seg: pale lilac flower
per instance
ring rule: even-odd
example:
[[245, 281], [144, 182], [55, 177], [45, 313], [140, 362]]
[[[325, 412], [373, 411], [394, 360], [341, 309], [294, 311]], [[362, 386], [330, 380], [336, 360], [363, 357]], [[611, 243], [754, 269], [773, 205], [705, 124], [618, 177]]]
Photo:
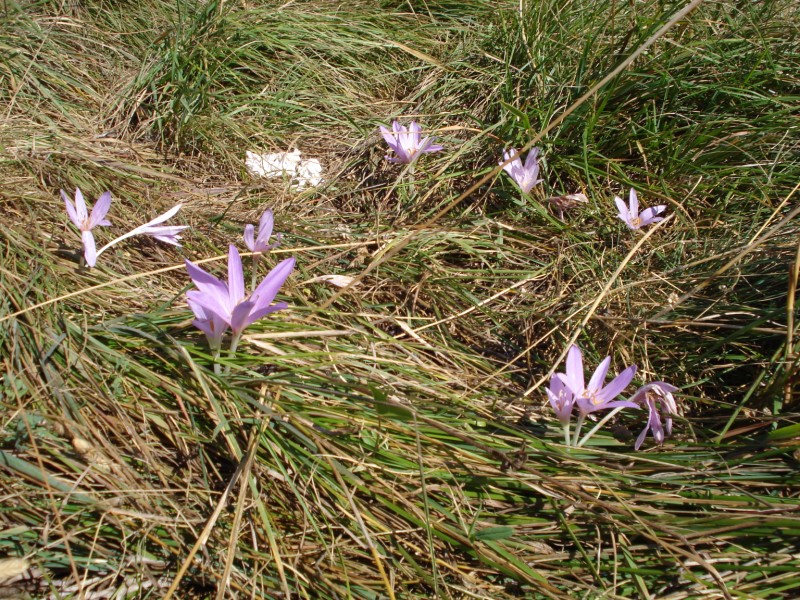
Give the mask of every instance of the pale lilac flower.
[[534, 147], [529, 152], [523, 164], [517, 150], [513, 148], [509, 151], [503, 151], [503, 159], [499, 164], [507, 163], [511, 157], [516, 156], [510, 163], [504, 165], [503, 168], [520, 188], [523, 193], [528, 194], [534, 186], [543, 180], [538, 178], [539, 172], [538, 156], [541, 149]]
[[187, 292], [187, 300], [199, 322], [197, 326], [209, 335], [206, 326], [213, 329], [213, 334], [217, 335], [218, 324], [224, 323], [231, 328], [236, 340], [246, 327], [270, 313], [286, 308], [287, 304], [283, 302], [271, 305], [280, 288], [293, 270], [295, 259], [290, 258], [280, 262], [256, 288], [248, 298], [245, 294], [244, 279], [241, 258], [236, 248], [232, 244], [229, 248], [228, 265], [228, 280], [227, 284], [187, 260], [185, 262], [189, 275], [198, 289]]
[[172, 217], [179, 211], [182, 205], [179, 204], [168, 211], [134, 230], [135, 233], [131, 232], [131, 235], [145, 234], [149, 235], [162, 242], [180, 247], [179, 241], [181, 232], [190, 226], [166, 226], [160, 224]]
[[[663, 444], [666, 435], [671, 434], [672, 422], [671, 414], [677, 414], [677, 406], [672, 392], [678, 391], [676, 387], [664, 382], [653, 382], [638, 389], [629, 400], [647, 406], [649, 413], [647, 425], [637, 438], [635, 445], [635, 450], [639, 450], [649, 431], [652, 431], [653, 437], [659, 445]], [[662, 425], [660, 408], [664, 411], [664, 425]]]
[[105, 218], [111, 203], [111, 193], [107, 191], [100, 196], [89, 215], [83, 195], [80, 189], [76, 188], [74, 206], [63, 190], [59, 191], [65, 203], [68, 215], [73, 224], [80, 230], [86, 263], [90, 267], [95, 266], [97, 258], [96, 244], [91, 230], [97, 226], [111, 226], [110, 222]]
[[557, 417], [563, 426], [567, 426], [570, 420], [575, 398], [573, 393], [560, 377], [554, 376], [550, 378], [550, 384], [549, 389], [546, 389], [549, 401]]
[[272, 210], [267, 210], [261, 216], [257, 235], [256, 237], [254, 225], [250, 224], [246, 225], [244, 231], [244, 240], [247, 247], [251, 252], [257, 252], [264, 253], [276, 247], [280, 244], [280, 234], [276, 236], [276, 240], [272, 245], [268, 244], [271, 235], [273, 230], [274, 220]]
[[666, 209], [666, 205], [659, 205], [646, 209], [639, 214], [639, 203], [637, 194], [635, 190], [631, 187], [628, 207], [621, 198], [615, 196], [614, 200], [619, 211], [618, 217], [632, 230], [637, 230], [647, 225], [658, 222], [664, 219], [657, 216]]
[[629, 401], [613, 401], [628, 385], [636, 372], [636, 365], [629, 366], [616, 377], [607, 385], [603, 386], [611, 361], [610, 356], [605, 358], [595, 371], [586, 387], [584, 383], [584, 375], [581, 350], [574, 344], [569, 350], [566, 361], [566, 373], [557, 373], [555, 376], [560, 378], [575, 396], [575, 400], [582, 416], [607, 408], [624, 407], [639, 408], [636, 403]]
[[383, 125], [379, 127], [383, 138], [396, 155], [395, 157], [386, 156], [387, 161], [394, 163], [407, 164], [413, 163], [422, 153], [437, 152], [443, 150], [443, 146], [432, 144], [435, 138], [427, 136], [420, 140], [421, 126], [412, 121], [408, 127], [402, 125], [397, 121], [393, 121], [391, 131]]
[[149, 235], [161, 241], [172, 245], [179, 246], [180, 233], [190, 226], [172, 226], [160, 225], [165, 221], [174, 216], [180, 209], [182, 205], [178, 204], [163, 214], [144, 224], [113, 240], [100, 249], [96, 254], [97, 257], [108, 249], [124, 240], [137, 235]]

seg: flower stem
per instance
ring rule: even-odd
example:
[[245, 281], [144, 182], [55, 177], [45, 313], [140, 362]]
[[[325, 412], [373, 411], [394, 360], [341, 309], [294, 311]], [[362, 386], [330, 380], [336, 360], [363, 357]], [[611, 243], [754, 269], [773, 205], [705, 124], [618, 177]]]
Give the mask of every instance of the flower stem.
[[[606, 423], [615, 415], [625, 407], [616, 407], [611, 411], [592, 428], [576, 445], [576, 447], [582, 447], [596, 432], [599, 429]], [[577, 434], [576, 436], [576, 442], [577, 440]]]
[[576, 446], [579, 439], [580, 432], [586, 415], [582, 413], [580, 413], [576, 423], [574, 437], [571, 445]]
[[212, 356], [213, 362], [213, 366], [215, 375], [219, 376], [221, 373], [221, 367], [219, 361], [221, 351], [221, 347], [217, 346], [219, 347], [214, 348]]
[[259, 258], [262, 254], [252, 254], [252, 261], [251, 284], [251, 290], [255, 290], [256, 286], [257, 268]]
[[[234, 333], [232, 337], [229, 352], [229, 361], [233, 360], [241, 338], [241, 332], [237, 333]], [[225, 376], [229, 375], [231, 370], [231, 366], [230, 361], [225, 370]]]
[[142, 226], [140, 226], [117, 238], [116, 238], [107, 244], [97, 251], [96, 256], [98, 257], [104, 252], [113, 246], [122, 241], [131, 237], [138, 235], [142, 232]]

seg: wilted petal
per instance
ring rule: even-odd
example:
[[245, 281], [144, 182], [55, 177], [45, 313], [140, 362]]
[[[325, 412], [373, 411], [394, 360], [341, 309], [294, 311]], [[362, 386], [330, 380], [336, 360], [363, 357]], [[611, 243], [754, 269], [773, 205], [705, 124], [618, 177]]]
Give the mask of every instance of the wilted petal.
[[178, 204], [162, 214], [142, 226], [145, 227], [149, 227], [157, 225], [167, 220], [175, 215], [179, 211], [183, 204]]
[[320, 282], [325, 282], [337, 287], [343, 288], [351, 285], [356, 278], [351, 276], [330, 274], [332, 275], [324, 275], [318, 276], [309, 280], [309, 283]]
[[144, 233], [158, 240], [171, 245], [180, 246], [179, 241], [181, 232], [190, 226], [156, 226], [154, 227], [148, 227]]

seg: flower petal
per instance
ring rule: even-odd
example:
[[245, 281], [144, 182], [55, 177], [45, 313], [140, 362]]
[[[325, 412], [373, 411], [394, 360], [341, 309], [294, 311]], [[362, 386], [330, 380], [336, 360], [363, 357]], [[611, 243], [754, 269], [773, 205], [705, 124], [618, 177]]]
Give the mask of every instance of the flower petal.
[[88, 213], [84, 197], [80, 189], [76, 187], [75, 199], [75, 203], [77, 215], [82, 227], [84, 222], [88, 219]]
[[238, 251], [234, 245], [230, 245], [228, 257], [228, 275], [229, 305], [232, 311], [245, 297], [244, 278], [241, 258]]
[[630, 222], [630, 216], [628, 208], [624, 201], [619, 197], [615, 196], [614, 201], [616, 205], [619, 212], [618, 217], [625, 222], [628, 223]]
[[540, 151], [539, 147], [531, 148], [526, 158], [524, 167], [528, 171], [534, 171], [538, 174], [539, 167], [538, 164], [538, 159]]
[[567, 355], [566, 362], [566, 373], [564, 381], [576, 396], [580, 396], [585, 391], [584, 381], [584, 377], [582, 359], [582, 352], [576, 345], [572, 345]]
[[244, 229], [243, 237], [244, 237], [245, 244], [249, 251], [255, 252], [255, 242], [254, 237], [255, 229], [253, 224], [247, 224]]
[[97, 259], [96, 244], [93, 235], [90, 230], [82, 231], [82, 240], [84, 252], [84, 256], [87, 264], [90, 267], [94, 267]]
[[398, 142], [396, 135], [383, 126], [378, 126], [384, 139], [391, 149], [397, 152], [397, 148]]
[[260, 219], [258, 233], [256, 241], [256, 247], [261, 251], [267, 250], [266, 249], [269, 239], [272, 234], [274, 223], [274, 218], [271, 210], [266, 210], [262, 215]]
[[234, 335], [238, 335], [242, 331], [254, 321], [248, 320], [254, 307], [254, 303], [250, 301], [245, 301], [238, 304], [233, 310], [230, 324]]
[[637, 365], [631, 365], [623, 371], [606, 386], [596, 394], [597, 399], [603, 402], [610, 402], [620, 394], [630, 383], [637, 370]]
[[111, 204], [112, 197], [110, 192], [106, 191], [100, 197], [95, 204], [91, 212], [91, 215], [88, 222], [89, 230], [103, 223], [111, 224], [109, 221], [105, 219]]
[[663, 220], [663, 217], [656, 216], [661, 212], [666, 209], [666, 205], [660, 205], [658, 206], [652, 207], [644, 210], [640, 215], [640, 221], [642, 226], [646, 225]]
[[274, 312], [288, 308], [288, 303], [284, 302], [279, 302], [272, 305], [256, 310], [252, 310], [248, 318], [247, 326]]
[[169, 219], [175, 215], [179, 211], [183, 204], [178, 204], [167, 211], [161, 215], [158, 216], [144, 225], [147, 227], [157, 225]]
[[594, 393], [599, 392], [603, 386], [611, 361], [611, 357], [607, 356], [596, 369], [592, 376], [588, 385], [587, 389]]
[[639, 216], [639, 205], [638, 196], [635, 189], [631, 188], [629, 198], [630, 209], [629, 207], [631, 217], [635, 218]]
[[75, 226], [79, 229], [81, 228], [82, 224], [81, 220], [79, 219], [75, 208], [72, 202], [68, 197], [64, 191], [65, 190], [60, 190], [61, 196], [65, 203], [67, 212], [70, 219]]
[[[228, 286], [217, 278], [189, 261], [185, 259], [185, 264], [190, 277], [202, 295], [202, 304], [210, 308], [224, 316], [229, 316], [233, 307], [229, 305], [229, 295]], [[200, 296], [197, 296], [197, 302], [201, 301]]]
[[260, 311], [271, 304], [281, 287], [292, 271], [295, 265], [295, 258], [289, 258], [282, 261], [275, 266], [254, 291], [250, 299], [255, 305], [254, 312]]

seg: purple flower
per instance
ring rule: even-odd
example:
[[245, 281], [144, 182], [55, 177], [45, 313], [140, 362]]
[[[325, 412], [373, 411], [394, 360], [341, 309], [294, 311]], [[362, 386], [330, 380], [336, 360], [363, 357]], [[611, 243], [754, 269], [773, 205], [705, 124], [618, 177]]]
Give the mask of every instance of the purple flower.
[[661, 221], [664, 218], [656, 216], [661, 213], [666, 209], [666, 205], [660, 205], [649, 208], [639, 213], [639, 205], [637, 192], [631, 187], [628, 207], [621, 198], [615, 196], [614, 200], [619, 211], [618, 217], [632, 230], [637, 230], [644, 226]]
[[206, 333], [210, 342], [222, 336], [219, 330], [222, 324], [230, 327], [236, 339], [245, 328], [268, 314], [287, 307], [285, 301], [271, 305], [280, 288], [292, 271], [295, 263], [294, 257], [287, 259], [279, 263], [256, 288], [250, 296], [246, 298], [241, 258], [237, 250], [232, 244], [229, 248], [228, 273], [228, 280], [227, 284], [187, 260], [185, 262], [189, 275], [198, 289], [187, 292], [187, 300], [196, 317], [195, 325]]
[[264, 253], [276, 247], [280, 244], [280, 233], [276, 238], [276, 242], [268, 246], [268, 242], [273, 230], [274, 220], [272, 210], [266, 210], [262, 215], [260, 219], [258, 233], [256, 237], [253, 224], [246, 225], [244, 231], [244, 240], [247, 247], [251, 252], [259, 252]]
[[538, 158], [540, 149], [535, 147], [529, 151], [523, 166], [521, 157], [517, 155], [517, 150], [513, 148], [509, 151], [503, 151], [503, 159], [499, 164], [506, 163], [513, 155], [517, 157], [509, 163], [504, 165], [503, 168], [510, 176], [519, 187], [523, 193], [528, 194], [533, 187], [543, 180], [538, 178], [539, 172]]
[[138, 235], [149, 235], [161, 241], [172, 245], [179, 246], [180, 233], [190, 226], [166, 226], [160, 224], [172, 217], [179, 211], [182, 205], [179, 204], [156, 218], [146, 223], [111, 241], [95, 253], [97, 258], [104, 252], [113, 246], [131, 237]]
[[550, 386], [546, 391], [551, 405], [556, 415], [563, 426], [567, 426], [570, 420], [575, 398], [573, 393], [560, 377], [554, 375], [550, 380]]
[[59, 191], [65, 203], [68, 215], [73, 224], [81, 231], [82, 242], [86, 264], [90, 267], [95, 266], [97, 257], [95, 240], [91, 231], [95, 226], [108, 226], [112, 225], [105, 217], [110, 207], [111, 199], [111, 193], [107, 191], [100, 196], [89, 215], [83, 195], [80, 189], [76, 188], [74, 206], [63, 190]]
[[554, 376], [559, 377], [569, 390], [573, 393], [581, 415], [585, 416], [590, 413], [609, 408], [622, 407], [638, 408], [637, 403], [630, 401], [613, 401], [617, 396], [626, 388], [632, 379], [637, 369], [636, 365], [629, 366], [606, 386], [603, 385], [611, 362], [610, 356], [605, 358], [603, 362], [599, 365], [592, 376], [588, 386], [584, 386], [584, 376], [581, 350], [574, 344], [569, 350], [566, 361], [566, 374], [558, 373]]
[[179, 211], [182, 205], [180, 203], [168, 211], [136, 229], [129, 235], [147, 234], [165, 243], [180, 247], [179, 241], [181, 232], [190, 226], [165, 226], [160, 224], [172, 217]]
[[417, 123], [412, 121], [408, 127], [401, 125], [395, 120], [392, 124], [392, 131], [383, 126], [379, 127], [385, 141], [394, 152], [396, 157], [385, 156], [390, 163], [411, 164], [423, 153], [437, 152], [443, 150], [442, 146], [433, 144], [434, 137], [426, 137], [420, 140], [421, 128]]
[[[666, 435], [671, 434], [672, 423], [671, 414], [677, 414], [677, 406], [672, 392], [676, 391], [678, 388], [664, 382], [654, 382], [639, 388], [629, 400], [647, 406], [649, 413], [647, 425], [637, 438], [634, 449], [638, 451], [647, 435], [648, 430], [652, 431], [653, 437], [659, 445], [663, 444]], [[659, 403], [665, 414], [663, 427], [661, 420], [661, 412], [658, 407]]]

